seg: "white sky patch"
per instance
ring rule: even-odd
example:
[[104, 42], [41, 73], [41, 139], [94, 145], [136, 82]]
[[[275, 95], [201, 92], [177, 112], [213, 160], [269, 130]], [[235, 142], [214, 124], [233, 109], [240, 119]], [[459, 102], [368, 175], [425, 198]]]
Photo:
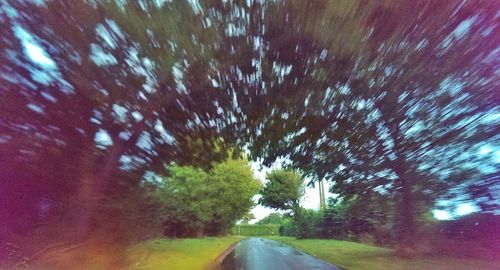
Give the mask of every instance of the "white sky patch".
[[483, 145], [483, 147], [482, 145], [479, 151], [479, 153], [483, 155], [487, 155], [491, 153], [493, 151], [491, 147], [487, 145]]
[[55, 68], [56, 64], [43, 49], [42, 47], [37, 44], [34, 40], [33, 36], [21, 27], [16, 25], [13, 30], [15, 34], [20, 40], [27, 56], [35, 63], [48, 68]]
[[100, 129], [96, 132], [95, 137], [95, 141], [98, 146], [98, 147], [105, 148], [113, 144], [112, 140], [108, 132], [102, 129]]
[[463, 203], [458, 206], [455, 211], [456, 215], [461, 216], [466, 215], [479, 211], [480, 209], [476, 206], [472, 204], [468, 203]]
[[491, 114], [487, 116], [486, 116], [484, 120], [486, 121], [493, 122], [500, 121], [500, 113], [493, 113]]
[[38, 113], [44, 113], [44, 111], [41, 107], [31, 103], [30, 103], [26, 106], [30, 109]]
[[[432, 210], [432, 212], [435, 218], [439, 220], [450, 220], [454, 219], [459, 218], [462, 216], [471, 214], [480, 211], [480, 208], [476, 205], [472, 203], [461, 203], [454, 207], [454, 210], [437, 210], [439, 209]], [[450, 204], [447, 204], [449, 209]]]
[[113, 113], [114, 115], [117, 120], [124, 123], [125, 121], [126, 123], [127, 118], [126, 113], [127, 115], [128, 110], [124, 107], [120, 105], [116, 104], [114, 104], [112, 105]]
[[155, 0], [154, 2], [157, 7], [160, 8], [164, 6], [165, 4], [165, 3], [169, 2], [168, 3], [172, 2], [172, 0]]
[[157, 119], [154, 127], [156, 131], [160, 133], [160, 135], [165, 142], [172, 145], [175, 143], [175, 139], [164, 127], [161, 121]]
[[452, 218], [451, 214], [447, 211], [443, 210], [433, 210], [432, 212], [435, 218], [439, 220], [451, 220]]
[[494, 163], [500, 163], [500, 149], [497, 147], [490, 145], [486, 144], [481, 146], [478, 151], [479, 154], [484, 156], [489, 155]]
[[133, 113], [132, 111], [132, 116], [136, 122], [138, 122], [142, 120], [143, 118], [142, 114], [140, 112], [136, 111], [134, 111]]
[[50, 58], [48, 56], [44, 50], [40, 47], [32, 43], [27, 42], [23, 42], [23, 44], [26, 50], [28, 56], [34, 61], [42, 65], [51, 66], [55, 66], [55, 62]]
[[496, 163], [500, 163], [500, 150], [499, 150], [495, 152], [494, 156], [494, 160]]

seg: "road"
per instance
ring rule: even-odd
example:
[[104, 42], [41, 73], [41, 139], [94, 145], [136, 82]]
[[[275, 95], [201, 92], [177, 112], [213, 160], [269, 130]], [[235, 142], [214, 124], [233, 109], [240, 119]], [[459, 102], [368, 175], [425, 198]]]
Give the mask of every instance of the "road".
[[223, 261], [221, 268], [223, 270], [316, 270], [342, 270], [335, 266], [296, 249], [273, 240], [258, 238], [248, 238], [238, 243], [235, 248]]

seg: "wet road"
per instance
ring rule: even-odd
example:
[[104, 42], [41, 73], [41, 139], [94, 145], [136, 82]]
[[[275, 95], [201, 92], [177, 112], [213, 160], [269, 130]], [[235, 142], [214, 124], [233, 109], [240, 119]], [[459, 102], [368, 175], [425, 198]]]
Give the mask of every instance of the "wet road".
[[296, 249], [278, 242], [266, 239], [258, 238], [249, 238], [238, 243], [235, 248], [223, 261], [221, 269], [224, 270], [316, 270], [342, 270], [339, 268]]

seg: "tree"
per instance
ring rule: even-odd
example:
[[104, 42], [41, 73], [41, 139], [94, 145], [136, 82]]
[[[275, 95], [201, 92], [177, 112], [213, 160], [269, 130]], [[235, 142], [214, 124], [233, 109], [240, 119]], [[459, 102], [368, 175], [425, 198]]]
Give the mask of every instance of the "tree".
[[266, 174], [266, 178], [268, 181], [263, 188], [260, 194], [263, 196], [259, 199], [259, 203], [265, 206], [280, 210], [290, 211], [294, 212], [298, 210], [300, 206], [300, 201], [305, 191], [305, 187], [301, 175], [294, 171], [289, 170], [275, 169]]
[[235, 222], [245, 216], [254, 205], [253, 198], [259, 191], [261, 187], [260, 181], [253, 176], [252, 170], [247, 160], [241, 159], [230, 159], [226, 161], [215, 165], [209, 174], [209, 181], [206, 185], [215, 199], [216, 197], [216, 204], [211, 212], [213, 213], [212, 220], [209, 227], [206, 231], [211, 234], [219, 235], [227, 233], [229, 229], [233, 226]]
[[279, 210], [290, 211], [293, 215], [294, 225], [296, 226], [300, 223], [302, 211], [303, 210], [300, 206], [300, 201], [304, 194], [305, 190], [305, 186], [301, 175], [295, 171], [279, 169], [275, 169], [266, 174], [266, 178], [268, 181], [260, 192], [261, 196], [259, 203], [265, 206]]
[[[486, 200], [492, 191], [478, 185], [467, 188], [470, 182], [483, 178], [481, 169], [492, 162], [475, 153], [484, 144], [496, 145], [499, 139], [498, 114], [500, 101], [498, 92], [499, 42], [498, 4], [494, 1], [388, 1], [378, 2], [350, 1], [202, 1], [198, 5], [183, 1], [58, 1], [9, 1], [0, 5], [0, 80], [1, 90], [0, 139], [1, 185], [0, 218], [6, 225], [1, 237], [21, 228], [31, 231], [41, 218], [42, 208], [49, 208], [50, 217], [67, 217], [67, 228], [76, 228], [79, 236], [85, 236], [97, 219], [95, 213], [131, 193], [145, 191], [145, 176], [161, 172], [166, 164], [193, 165], [209, 170], [213, 160], [223, 160], [232, 143], [250, 147], [254, 158], [262, 157], [267, 165], [281, 156], [314, 180], [325, 178], [334, 183], [332, 190], [346, 199], [356, 198], [365, 202], [374, 196], [394, 202], [400, 243], [411, 246], [415, 239], [419, 217], [441, 198], [462, 196], [469, 189], [472, 199]], [[29, 48], [40, 48], [38, 62], [29, 57]]]
[[251, 169], [244, 159], [230, 160], [215, 164], [209, 172], [189, 166], [171, 166], [168, 172], [169, 176], [165, 177], [155, 194], [156, 198], [161, 201], [164, 224], [164, 234], [168, 236], [184, 237], [188, 236], [215, 235], [221, 235], [227, 233], [228, 229], [232, 227], [236, 221], [244, 217], [253, 205], [253, 196], [259, 191], [260, 183], [253, 175]]
[[249, 224], [250, 221], [255, 219], [255, 215], [252, 213], [248, 213], [244, 215], [242, 219], [243, 224]]
[[[468, 3], [448, 2], [419, 3], [412, 1], [392, 1], [364, 6], [360, 2], [336, 3], [321, 1], [308, 4], [283, 4], [275, 15], [276, 21], [266, 32], [263, 42], [272, 65], [288, 69], [273, 77], [269, 75], [271, 86], [277, 75], [279, 83], [269, 89], [270, 96], [287, 88], [287, 97], [273, 101], [257, 122], [260, 130], [253, 135], [254, 156], [264, 157], [268, 163], [283, 155], [294, 166], [313, 176], [325, 176], [335, 183], [333, 191], [347, 198], [355, 196], [369, 200], [374, 194], [396, 202], [396, 221], [400, 245], [408, 247], [414, 245], [419, 217], [435, 204], [437, 199], [465, 193], [454, 188], [479, 179], [484, 158], [475, 153], [481, 144], [497, 142], [499, 131], [492, 119], [499, 109], [498, 74], [494, 71], [499, 64], [496, 53], [499, 25], [494, 11], [496, 4], [489, 2]], [[292, 30], [294, 34], [287, 34], [286, 27], [296, 24], [310, 26]], [[315, 17], [305, 15], [312, 10], [317, 11]], [[338, 13], [363, 15], [346, 17]], [[302, 5], [308, 5], [308, 12], [302, 11]], [[352, 34], [345, 34], [344, 30], [352, 28]], [[288, 17], [288, 21], [282, 22], [280, 16]]]
[[394, 203], [379, 195], [373, 193], [373, 197], [363, 196], [355, 196], [349, 199], [338, 197], [335, 199], [329, 199], [328, 206], [323, 212], [321, 221], [318, 225], [321, 237], [330, 238], [345, 239], [349, 237], [352, 239], [361, 239], [367, 236], [371, 238], [379, 244], [389, 245], [394, 243], [394, 234], [392, 234], [394, 209]]
[[500, 172], [485, 175], [483, 178], [471, 184], [468, 188], [470, 196], [474, 199], [484, 213], [488, 213], [499, 214], [500, 204]]
[[208, 174], [201, 169], [198, 169], [188, 166], [183, 167], [173, 166], [169, 170], [169, 176], [163, 180], [162, 184], [156, 192], [156, 196], [161, 202], [162, 206], [162, 218], [164, 220], [164, 234], [167, 236], [183, 237], [188, 236], [203, 235], [206, 224], [210, 222], [212, 218], [212, 211], [216, 206], [214, 200], [211, 195], [206, 186], [208, 182]]
[[[213, 116], [219, 115], [216, 100], [222, 105], [227, 101], [216, 91], [209, 77], [225, 69], [215, 62], [218, 49], [226, 51], [223, 31], [225, 22], [215, 14], [200, 15], [188, 2], [138, 4], [126, 2], [104, 1], [83, 2], [51, 1], [40, 3], [25, 1], [9, 1], [1, 4], [0, 73], [1, 95], [1, 175], [3, 180], [0, 189], [8, 196], [2, 196], [0, 216], [6, 223], [1, 238], [20, 227], [31, 231], [40, 220], [40, 203], [47, 204], [49, 217], [63, 217], [67, 227], [77, 231], [73, 236], [84, 237], [93, 230], [92, 224], [101, 223], [95, 214], [117, 200], [127, 200], [123, 193], [141, 190], [145, 175], [161, 171], [165, 165], [173, 161], [208, 168], [211, 162], [225, 158], [214, 146], [221, 130], [212, 121]], [[191, 151], [182, 151], [191, 145], [195, 139], [199, 151], [194, 159]], [[33, 59], [28, 53], [28, 48], [37, 48], [43, 58]], [[216, 3], [207, 3], [206, 10], [212, 6], [217, 11]], [[227, 147], [225, 141], [217, 144], [221, 148]], [[211, 26], [206, 24], [207, 19], [212, 22]]]
[[281, 224], [283, 216], [282, 214], [278, 213], [270, 213], [270, 214], [257, 222], [257, 224], [261, 225], [274, 224]]

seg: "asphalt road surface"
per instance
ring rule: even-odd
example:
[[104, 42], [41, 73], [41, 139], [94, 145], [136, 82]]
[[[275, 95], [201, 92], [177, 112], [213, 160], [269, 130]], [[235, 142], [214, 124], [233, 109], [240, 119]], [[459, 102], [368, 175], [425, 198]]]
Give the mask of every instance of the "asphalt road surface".
[[222, 270], [317, 270], [340, 270], [342, 269], [296, 249], [278, 242], [266, 239], [258, 238], [249, 238], [238, 243], [235, 248], [223, 261], [221, 267]]

